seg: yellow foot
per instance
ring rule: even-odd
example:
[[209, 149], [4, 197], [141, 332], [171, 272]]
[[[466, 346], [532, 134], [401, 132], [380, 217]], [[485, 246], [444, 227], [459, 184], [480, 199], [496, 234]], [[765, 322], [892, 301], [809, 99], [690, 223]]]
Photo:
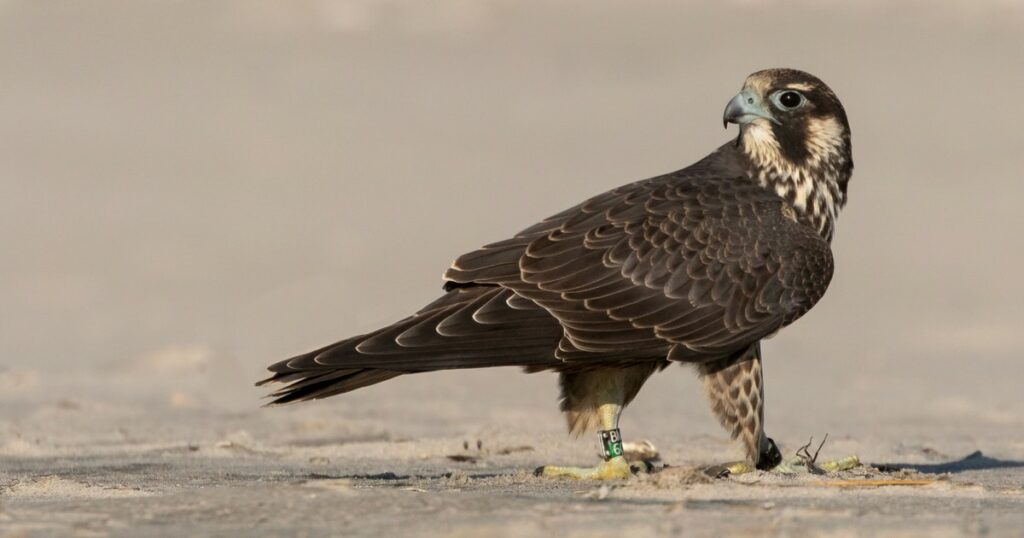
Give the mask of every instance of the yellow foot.
[[713, 478], [724, 478], [733, 475], [743, 474], [753, 472], [756, 468], [750, 461], [739, 461], [724, 464], [714, 465], [704, 468], [704, 473]]
[[[799, 456], [795, 456], [778, 464], [768, 472], [783, 474], [823, 474], [849, 470], [859, 466], [860, 462], [856, 455], [818, 463]], [[749, 461], [742, 461], [711, 466], [704, 469], [705, 474], [717, 478], [723, 478], [728, 476], [746, 474], [756, 470], [755, 466]]]
[[748, 473], [758, 469], [763, 470], [771, 470], [779, 466], [783, 461], [783, 457], [775, 442], [771, 438], [765, 437], [761, 444], [761, 450], [758, 458], [759, 464], [755, 465], [749, 461], [741, 461], [711, 466], [704, 469], [705, 474], [715, 478], [723, 478], [732, 475], [736, 475]]
[[619, 456], [603, 462], [595, 467], [587, 468], [575, 467], [544, 466], [536, 469], [535, 475], [549, 477], [566, 477], [575, 479], [596, 480], [627, 479], [633, 475], [629, 464], [624, 457]]

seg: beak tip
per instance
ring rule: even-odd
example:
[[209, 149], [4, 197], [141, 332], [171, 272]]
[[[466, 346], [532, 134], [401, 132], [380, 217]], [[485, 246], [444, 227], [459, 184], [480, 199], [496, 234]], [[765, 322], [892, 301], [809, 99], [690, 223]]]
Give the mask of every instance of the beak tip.
[[741, 125], [745, 125], [759, 118], [764, 119], [776, 124], [781, 123], [765, 110], [762, 105], [758, 103], [758, 98], [749, 90], [743, 90], [732, 99], [727, 105], [723, 117], [723, 121], [727, 127], [728, 123], [736, 123]]

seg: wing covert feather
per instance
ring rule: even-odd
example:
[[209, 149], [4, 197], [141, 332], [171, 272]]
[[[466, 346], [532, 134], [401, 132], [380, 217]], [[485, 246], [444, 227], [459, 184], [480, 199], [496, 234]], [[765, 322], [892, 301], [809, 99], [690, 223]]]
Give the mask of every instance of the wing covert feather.
[[684, 360], [709, 360], [769, 335], [800, 317], [821, 298], [831, 278], [833, 264], [829, 243], [810, 227], [795, 220], [782, 199], [748, 180], [727, 165], [703, 162], [688, 169], [613, 189], [518, 233], [514, 238], [460, 257], [444, 276], [452, 282], [497, 284], [544, 308], [561, 323], [564, 334], [557, 356], [564, 360], [585, 360], [590, 351], [604, 356], [662, 349], [669, 357]]

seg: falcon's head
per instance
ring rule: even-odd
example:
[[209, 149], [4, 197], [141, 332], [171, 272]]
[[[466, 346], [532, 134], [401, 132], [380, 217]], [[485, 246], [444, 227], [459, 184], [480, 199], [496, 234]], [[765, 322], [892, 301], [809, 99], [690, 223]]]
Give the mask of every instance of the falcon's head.
[[853, 169], [850, 130], [845, 110], [833, 91], [817, 77], [795, 69], [769, 69], [754, 73], [746, 79], [742, 91], [728, 103], [723, 118], [724, 124], [736, 123], [741, 127], [737, 143], [748, 162], [751, 177], [789, 201], [800, 217], [814, 226], [827, 238], [831, 238], [838, 213], [846, 201], [847, 184]]

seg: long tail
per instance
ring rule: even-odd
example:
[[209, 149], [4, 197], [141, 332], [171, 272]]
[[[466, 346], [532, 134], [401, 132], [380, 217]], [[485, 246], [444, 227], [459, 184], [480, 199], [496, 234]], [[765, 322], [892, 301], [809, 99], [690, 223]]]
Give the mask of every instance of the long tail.
[[558, 367], [561, 363], [554, 355], [562, 334], [561, 326], [547, 311], [507, 289], [495, 286], [470, 286], [453, 289], [414, 315], [376, 331], [344, 340], [320, 349], [276, 363], [268, 368], [274, 375], [257, 383], [261, 385], [272, 382], [288, 384], [271, 394], [271, 405], [328, 397], [385, 381], [403, 374], [449, 369], [501, 366], [522, 366], [535, 370]]

